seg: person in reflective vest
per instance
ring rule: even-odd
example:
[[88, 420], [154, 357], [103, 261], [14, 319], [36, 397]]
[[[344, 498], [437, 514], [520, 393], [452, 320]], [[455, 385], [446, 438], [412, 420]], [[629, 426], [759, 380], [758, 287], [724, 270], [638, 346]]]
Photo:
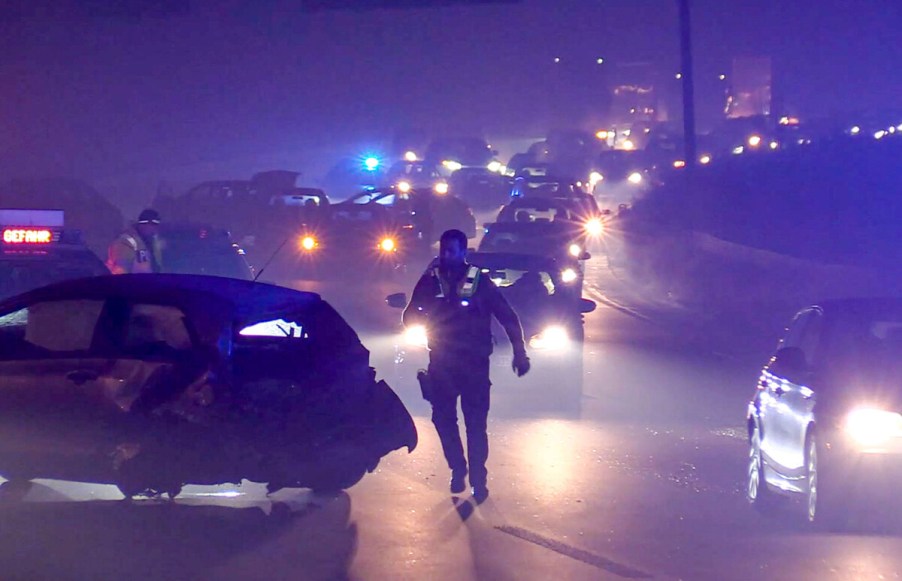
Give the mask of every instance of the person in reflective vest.
[[[418, 281], [403, 315], [403, 322], [407, 326], [420, 324], [426, 326], [430, 352], [429, 369], [422, 379], [428, 382], [429, 389], [424, 389], [432, 406], [432, 419], [441, 441], [444, 455], [451, 470], [451, 493], [463, 493], [468, 472], [473, 496], [479, 503], [488, 496], [486, 463], [488, 455], [487, 419], [490, 401], [489, 359], [493, 349], [491, 326], [492, 317], [496, 318], [505, 330], [513, 349], [513, 371], [519, 376], [525, 375], [530, 367], [520, 323], [518, 317], [491, 280], [482, 277], [481, 269], [466, 263], [467, 237], [460, 230], [448, 230], [441, 235], [440, 254]], [[459, 396], [464, 417], [467, 439], [467, 454], [465, 458], [458, 427], [457, 406]]]
[[145, 209], [139, 216], [137, 221], [113, 241], [108, 249], [108, 255], [107, 266], [112, 274], [143, 273], [154, 273], [161, 272], [162, 267], [161, 254], [161, 244], [159, 238], [161, 219], [159, 213], [152, 209]]

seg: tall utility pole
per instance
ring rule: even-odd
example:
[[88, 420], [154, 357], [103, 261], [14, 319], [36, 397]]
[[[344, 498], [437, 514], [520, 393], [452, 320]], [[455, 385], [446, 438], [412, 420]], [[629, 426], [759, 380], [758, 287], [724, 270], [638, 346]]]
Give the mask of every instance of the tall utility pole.
[[677, 0], [679, 5], [681, 57], [681, 70], [685, 156], [687, 169], [693, 168], [697, 162], [697, 151], [695, 123], [694, 82], [691, 35], [690, 0]]

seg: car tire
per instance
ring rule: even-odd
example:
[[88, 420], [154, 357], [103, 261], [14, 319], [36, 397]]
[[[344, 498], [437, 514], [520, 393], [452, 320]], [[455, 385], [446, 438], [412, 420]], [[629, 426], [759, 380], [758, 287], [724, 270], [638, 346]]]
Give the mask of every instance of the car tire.
[[749, 442], [749, 452], [747, 465], [746, 492], [746, 498], [753, 507], [763, 514], [773, 514], [776, 507], [776, 494], [769, 489], [764, 474], [764, 467], [761, 449], [761, 442], [760, 429], [756, 423], [753, 427]]
[[146, 493], [149, 489], [148, 487], [138, 483], [137, 481], [131, 482], [124, 479], [116, 483], [116, 485], [120, 492], [124, 496], [124, 500], [129, 501], [135, 497]]
[[805, 470], [806, 490], [803, 496], [802, 509], [803, 518], [809, 527], [821, 531], [841, 531], [848, 527], [848, 504], [842, 496], [839, 482], [830, 476], [830, 472], [825, 472], [821, 459], [819, 441], [815, 432], [811, 431], [806, 437], [805, 452]]

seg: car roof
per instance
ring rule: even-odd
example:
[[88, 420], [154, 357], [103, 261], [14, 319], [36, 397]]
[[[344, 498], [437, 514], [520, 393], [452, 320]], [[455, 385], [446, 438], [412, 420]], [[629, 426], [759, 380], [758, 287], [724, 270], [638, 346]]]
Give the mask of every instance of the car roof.
[[472, 265], [488, 268], [513, 268], [519, 270], [541, 270], [551, 272], [560, 270], [558, 263], [554, 258], [547, 257], [528, 254], [504, 252], [470, 252], [467, 259]]
[[165, 234], [185, 234], [198, 235], [201, 230], [206, 230], [208, 234], [218, 236], [229, 236], [229, 232], [227, 228], [216, 227], [207, 223], [195, 222], [183, 222], [179, 221], [169, 222], [168, 221], [161, 224], [161, 231]]
[[569, 232], [572, 226], [563, 222], [557, 222], [552, 221], [548, 222], [496, 222], [485, 225], [486, 235], [496, 232], [508, 232], [526, 235], [527, 234], [536, 233], [543, 234], [547, 231], [556, 232]]
[[505, 208], [514, 209], [520, 208], [551, 209], [568, 209], [568, 203], [573, 198], [552, 198], [540, 196], [525, 196], [514, 198], [509, 202]]
[[834, 314], [848, 314], [866, 316], [881, 315], [886, 314], [902, 316], [902, 298], [890, 297], [854, 297], [839, 299], [831, 299], [818, 302], [811, 306], [823, 310], [827, 315]]
[[105, 299], [111, 297], [119, 297], [142, 302], [168, 304], [183, 307], [187, 310], [196, 311], [198, 306], [213, 301], [229, 306], [231, 318], [242, 322], [314, 306], [323, 300], [318, 294], [250, 281], [212, 276], [172, 274], [126, 274], [104, 276], [66, 281], [39, 288], [9, 299], [0, 303], [0, 312], [40, 301], [74, 299]]

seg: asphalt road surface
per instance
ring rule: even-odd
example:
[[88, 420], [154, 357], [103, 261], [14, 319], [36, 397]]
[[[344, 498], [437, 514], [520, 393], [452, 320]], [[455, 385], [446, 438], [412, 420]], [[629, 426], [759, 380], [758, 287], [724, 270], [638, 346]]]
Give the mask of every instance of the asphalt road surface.
[[252, 483], [212, 488], [188, 486], [175, 502], [153, 499], [125, 502], [113, 487], [40, 480], [28, 490], [4, 490], [0, 513], [0, 579], [517, 579], [896, 579], [902, 572], [902, 524], [880, 502], [865, 508], [849, 534], [817, 534], [796, 523], [801, 508], [788, 503], [783, 519], [766, 518], [753, 512], [744, 499], [745, 464], [744, 411], [755, 385], [756, 363], [723, 357], [718, 350], [684, 342], [679, 327], [658, 320], [655, 312], [629, 303], [629, 290], [610, 282], [603, 268], [590, 268], [587, 295], [602, 301], [588, 319], [582, 369], [562, 370], [553, 358], [534, 353], [532, 373], [518, 380], [510, 370], [505, 352], [496, 357], [490, 426], [489, 499], [478, 507], [467, 494], [452, 496], [447, 489], [449, 474], [412, 372], [425, 363], [425, 353], [396, 350], [398, 313], [383, 305], [382, 297], [410, 283], [386, 281], [362, 293], [345, 293], [336, 285], [296, 284], [321, 291], [360, 330], [381, 375], [388, 378], [415, 417], [421, 440], [414, 453], [394, 452], [358, 485], [336, 497], [321, 497], [304, 490], [283, 490], [268, 498], [263, 485]]

